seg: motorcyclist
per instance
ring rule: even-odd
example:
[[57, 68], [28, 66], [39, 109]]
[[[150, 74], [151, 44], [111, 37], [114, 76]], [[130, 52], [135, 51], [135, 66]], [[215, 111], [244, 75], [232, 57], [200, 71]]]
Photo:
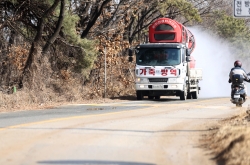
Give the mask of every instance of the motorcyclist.
[[[232, 81], [232, 76], [236, 74], [242, 75], [245, 81], [250, 82], [250, 80], [247, 75], [245, 71], [242, 67], [242, 63], [238, 60], [237, 59], [234, 63], [234, 68], [232, 68], [229, 74], [229, 78], [228, 82], [231, 83]], [[246, 86], [243, 82], [242, 85], [244, 86], [245, 90], [245, 99], [247, 99], [247, 91]], [[231, 90], [234, 84], [232, 83], [231, 88]], [[231, 91], [231, 97], [232, 95], [232, 89]]]

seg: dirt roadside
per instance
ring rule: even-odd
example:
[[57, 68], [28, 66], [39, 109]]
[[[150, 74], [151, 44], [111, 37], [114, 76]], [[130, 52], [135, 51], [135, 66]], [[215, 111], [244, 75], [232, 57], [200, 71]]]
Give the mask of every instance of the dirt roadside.
[[204, 135], [201, 139], [201, 143], [204, 148], [209, 151], [212, 156], [213, 154], [213, 158], [217, 163], [219, 165], [250, 165], [250, 153], [249, 149], [250, 145], [250, 113], [247, 107], [243, 107], [239, 109], [239, 114], [230, 118], [221, 121], [216, 125], [210, 128], [210, 132]]

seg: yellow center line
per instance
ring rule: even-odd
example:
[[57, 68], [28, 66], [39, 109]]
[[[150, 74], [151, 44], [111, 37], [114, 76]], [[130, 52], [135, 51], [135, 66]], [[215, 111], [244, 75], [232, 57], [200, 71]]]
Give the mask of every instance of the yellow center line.
[[[80, 119], [99, 116], [104, 116], [116, 114], [128, 112], [130, 110], [124, 110], [126, 111], [113, 112], [102, 114], [88, 115], [76, 116], [61, 118], [47, 120], [35, 122], [28, 123], [15, 125], [2, 128], [0, 128], [0, 131], [21, 127], [29, 126], [39, 124], [49, 123], [61, 121], [68, 120], [76, 119]], [[153, 107], [168, 106], [185, 106], [191, 103], [185, 103], [179, 104], [181, 103], [177, 103], [175, 104], [155, 104], [157, 105], [151, 104], [144, 104], [144, 106], [148, 106], [150, 107], [139, 109], [138, 109], [135, 111], [147, 110]], [[211, 100], [202, 100], [200, 101], [197, 102], [200, 103], [209, 101]], [[140, 105], [134, 105], [137, 106], [142, 106]], [[120, 105], [123, 105], [121, 102]], [[202, 104], [201, 107], [203, 107]], [[113, 105], [116, 106], [118, 105]], [[100, 104], [99, 106], [101, 106]]]
[[[42, 124], [55, 122], [69, 120], [76, 119], [80, 119], [99, 116], [104, 116], [116, 114], [128, 112], [130, 110], [126, 110], [126, 111], [113, 112], [102, 114], [88, 115], [76, 116], [61, 118], [47, 120], [35, 122], [28, 123], [15, 125], [2, 128], [0, 128], [0, 131], [4, 131], [4, 130], [16, 128], [28, 126], [39, 124]], [[144, 108], [142, 109], [138, 109], [141, 110], [146, 110], [152, 108], [152, 104], [151, 107]], [[158, 106], [153, 106], [156, 107]]]

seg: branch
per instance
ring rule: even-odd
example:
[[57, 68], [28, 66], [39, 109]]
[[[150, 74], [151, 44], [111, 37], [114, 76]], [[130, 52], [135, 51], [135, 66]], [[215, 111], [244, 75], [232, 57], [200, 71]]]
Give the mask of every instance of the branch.
[[99, 9], [98, 8], [97, 6], [91, 20], [89, 21], [87, 26], [85, 30], [82, 32], [81, 37], [81, 38], [85, 38], [90, 30], [93, 26], [98, 18], [100, 16], [103, 9], [111, 0], [104, 0]]
[[60, 14], [59, 17], [56, 27], [54, 34], [52, 35], [46, 43], [43, 49], [42, 53], [45, 54], [48, 50], [51, 44], [53, 44], [59, 34], [59, 33], [61, 29], [64, 17], [65, 7], [65, 0], [61, 0]]

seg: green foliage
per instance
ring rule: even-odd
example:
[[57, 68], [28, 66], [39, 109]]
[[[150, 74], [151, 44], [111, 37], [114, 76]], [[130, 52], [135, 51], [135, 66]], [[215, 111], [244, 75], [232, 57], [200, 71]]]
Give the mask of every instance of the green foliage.
[[10, 0], [10, 2], [14, 4], [18, 3], [18, 1], [16, 0]]
[[217, 12], [217, 13], [219, 16], [219, 17], [216, 22], [216, 29], [219, 35], [224, 38], [231, 40], [229, 41], [234, 41], [235, 38], [241, 37], [248, 38], [250, 37], [248, 33], [249, 32], [249, 28], [246, 25], [246, 23], [244, 19], [235, 18], [231, 16], [226, 15], [225, 13], [221, 13]]
[[[75, 14], [71, 14], [73, 13], [69, 10], [68, 3], [66, 9], [67, 10], [64, 15], [64, 17], [62, 29], [63, 34], [62, 36], [66, 41], [69, 45], [73, 46], [78, 51], [74, 51], [74, 58], [76, 58], [76, 63], [74, 64], [75, 70], [76, 72], [80, 72], [81, 73], [85, 76], [87, 77], [90, 69], [92, 68], [97, 56], [96, 45], [95, 41], [93, 41], [86, 39], [81, 39], [79, 34], [78, 34], [76, 30], [76, 26], [79, 20], [79, 17]], [[60, 8], [60, 6], [58, 6], [56, 12], [56, 16], [59, 16]]]
[[186, 0], [162, 0], [159, 5], [159, 9], [162, 15], [168, 15], [169, 17], [182, 16], [187, 20], [190, 21], [194, 21], [201, 22], [202, 20], [197, 9], [191, 3]]
[[250, 47], [250, 30], [246, 23], [245, 19], [235, 18], [226, 14], [223, 12], [216, 12], [217, 17], [218, 16], [215, 26], [216, 24], [216, 31], [219, 36], [223, 38], [228, 40], [232, 45], [232, 46], [236, 48], [234, 51], [237, 55], [244, 56], [250, 56], [247, 54]]
[[75, 68], [77, 72], [81, 72], [85, 75], [87, 74], [89, 69], [91, 69], [97, 56], [97, 52], [95, 49], [96, 46], [95, 41], [93, 41], [86, 39], [81, 39], [79, 34], [77, 34], [76, 27], [77, 22], [79, 21], [79, 17], [76, 15], [69, 13], [71, 12], [66, 12], [64, 17], [63, 28], [64, 36], [67, 40], [68, 42], [81, 48], [83, 49], [76, 55], [77, 58], [77, 62]]

